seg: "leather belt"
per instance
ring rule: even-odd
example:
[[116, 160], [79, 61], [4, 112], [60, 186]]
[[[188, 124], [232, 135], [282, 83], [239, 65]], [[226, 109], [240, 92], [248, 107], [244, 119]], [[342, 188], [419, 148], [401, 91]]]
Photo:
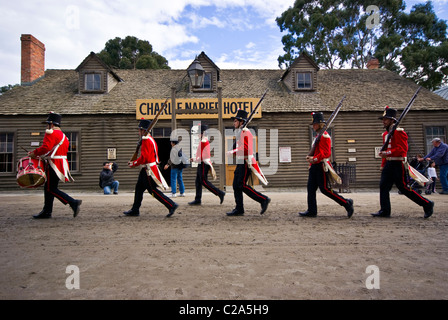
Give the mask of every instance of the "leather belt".
[[405, 157], [386, 157], [386, 160], [389, 161], [406, 161], [407, 158]]

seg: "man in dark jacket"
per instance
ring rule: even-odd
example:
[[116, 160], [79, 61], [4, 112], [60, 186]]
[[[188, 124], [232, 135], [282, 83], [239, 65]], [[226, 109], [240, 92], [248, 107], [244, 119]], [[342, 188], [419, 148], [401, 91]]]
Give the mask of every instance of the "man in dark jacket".
[[112, 162], [104, 162], [103, 165], [103, 169], [101, 173], [100, 174], [100, 187], [104, 190], [104, 194], [109, 194], [111, 193], [111, 189], [113, 189], [113, 194], [118, 194], [119, 181], [115, 180], [114, 178], [114, 174], [117, 170], [118, 169], [118, 165], [116, 163]]
[[435, 138], [431, 141], [434, 147], [425, 157], [426, 161], [434, 161], [439, 168], [440, 172], [440, 181], [442, 186], [442, 190], [441, 194], [448, 194], [448, 144], [442, 142], [441, 138]]

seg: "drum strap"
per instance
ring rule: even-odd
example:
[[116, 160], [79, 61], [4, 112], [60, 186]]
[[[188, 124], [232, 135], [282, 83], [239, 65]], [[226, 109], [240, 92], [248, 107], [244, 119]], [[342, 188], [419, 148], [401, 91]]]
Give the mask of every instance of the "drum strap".
[[[56, 156], [55, 154], [60, 146], [62, 145], [65, 140], [66, 136], [63, 132], [63, 136], [60, 142], [51, 150], [45, 155], [47, 155], [51, 153], [50, 158], [51, 159], [67, 159], [67, 156]], [[65, 173], [65, 178], [70, 181], [74, 181], [73, 177], [71, 176], [67, 161], [63, 161], [63, 165]], [[50, 161], [52, 166], [53, 166], [52, 161]]]

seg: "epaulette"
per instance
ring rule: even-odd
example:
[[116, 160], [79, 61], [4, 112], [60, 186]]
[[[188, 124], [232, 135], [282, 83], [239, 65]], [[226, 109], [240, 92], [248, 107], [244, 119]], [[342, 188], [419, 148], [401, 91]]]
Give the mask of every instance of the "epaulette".
[[52, 129], [46, 129], [46, 134], [52, 134], [54, 130]]
[[142, 136], [142, 140], [145, 140], [151, 138], [148, 136]]
[[331, 137], [328, 133], [324, 133], [322, 136], [326, 138], [331, 138]]
[[405, 131], [403, 130], [405, 129], [400, 127], [395, 130], [397, 131]]

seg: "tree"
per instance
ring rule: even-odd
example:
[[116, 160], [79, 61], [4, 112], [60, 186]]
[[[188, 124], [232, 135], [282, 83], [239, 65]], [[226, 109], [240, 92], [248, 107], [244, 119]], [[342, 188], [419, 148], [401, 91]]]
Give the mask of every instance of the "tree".
[[402, 0], [375, 0], [375, 6], [370, 6], [371, 1], [353, 0], [296, 0], [293, 7], [286, 10], [276, 21], [281, 31], [289, 31], [282, 38], [285, 54], [278, 58], [279, 66], [289, 66], [298, 56], [302, 52], [306, 52], [321, 67], [329, 69], [348, 67], [353, 68], [365, 68], [371, 53], [379, 59], [381, 66], [413, 80], [417, 83], [429, 89], [435, 89], [447, 81], [448, 69], [448, 42], [446, 33], [447, 29], [446, 22], [437, 18], [430, 3], [415, 5], [409, 14], [404, 12], [405, 6]]
[[15, 84], [15, 85], [8, 84], [8, 85], [0, 87], [0, 95], [1, 95], [6, 92], [17, 86], [19, 86], [19, 84]]
[[[373, 50], [375, 38], [375, 30], [367, 26], [368, 15], [366, 11], [369, 5], [365, 4], [366, 1], [350, 0], [296, 0], [294, 6], [285, 11], [276, 21], [281, 31], [289, 31], [282, 40], [286, 54], [278, 58], [279, 66], [285, 65], [289, 66], [301, 52], [305, 52], [314, 59], [317, 64], [325, 68], [333, 69], [347, 66], [361, 68], [365, 67], [368, 53]], [[375, 2], [382, 5], [382, 14], [379, 19], [388, 19], [393, 18], [396, 7], [402, 5], [402, 0], [379, 0]]]
[[404, 14], [400, 16], [401, 33], [404, 45], [401, 49], [400, 63], [403, 67], [395, 66], [395, 68], [400, 70], [400, 74], [411, 79], [418, 84], [432, 90], [439, 88], [441, 84], [447, 83], [448, 69], [448, 50], [447, 25], [445, 21], [438, 19], [433, 9], [431, 2], [424, 4], [415, 5], [409, 14]]
[[167, 60], [152, 49], [152, 45], [146, 40], [140, 40], [137, 38], [132, 36], [128, 36], [124, 39], [117, 37], [106, 42], [105, 47], [98, 55], [105, 63], [115, 68], [122, 69], [170, 69]]

